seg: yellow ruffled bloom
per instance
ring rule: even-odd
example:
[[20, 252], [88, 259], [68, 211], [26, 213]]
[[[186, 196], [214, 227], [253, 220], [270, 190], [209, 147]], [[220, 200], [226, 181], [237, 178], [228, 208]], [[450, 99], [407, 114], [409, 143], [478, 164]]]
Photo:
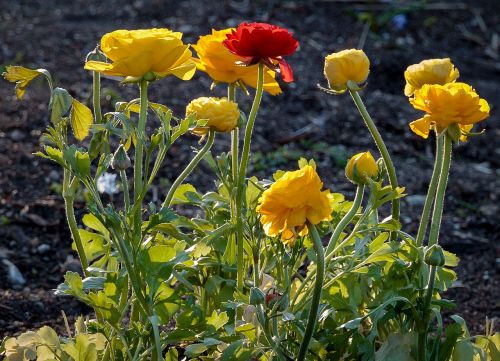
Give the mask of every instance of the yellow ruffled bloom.
[[455, 67], [449, 58], [445, 58], [441, 59], [431, 59], [425, 60], [417, 64], [413, 64], [407, 68], [404, 74], [406, 82], [404, 92], [406, 96], [411, 96], [415, 91], [419, 89], [425, 84], [436, 84], [443, 85], [449, 83], [455, 82], [459, 76], [459, 72]]
[[[226, 35], [231, 33], [235, 29], [229, 28], [221, 30], [212, 30], [212, 34], [201, 36], [198, 41], [193, 47], [197, 54], [198, 58], [193, 59], [196, 63], [198, 69], [208, 74], [214, 81], [231, 84], [240, 81], [249, 86], [255, 88], [257, 84], [258, 68], [258, 64], [247, 66], [237, 64], [243, 59], [233, 54], [222, 44], [226, 39]], [[275, 79], [275, 72], [266, 69], [264, 75], [264, 90], [273, 95], [281, 94], [281, 89], [278, 83]]]
[[369, 74], [370, 62], [364, 51], [356, 49], [349, 49], [327, 55], [325, 59], [324, 70], [324, 74], [329, 84], [329, 88], [339, 91], [346, 90], [348, 81], [359, 83], [365, 82]]
[[315, 170], [312, 166], [307, 165], [300, 170], [287, 172], [272, 185], [269, 189], [265, 190], [259, 200], [257, 211], [261, 216], [260, 220], [267, 235], [273, 237], [281, 234], [281, 239], [283, 243], [294, 246], [297, 234], [304, 235], [308, 233], [306, 222], [308, 221], [312, 224], [317, 224], [323, 221], [331, 219], [332, 207], [330, 203], [330, 190], [321, 191], [323, 184]]
[[424, 117], [410, 123], [410, 127], [415, 134], [427, 139], [431, 128], [440, 133], [453, 123], [458, 124], [462, 132], [467, 133], [472, 127], [476, 123], [486, 119], [489, 115], [490, 108], [486, 100], [479, 97], [479, 96], [470, 85], [463, 83], [450, 83], [443, 85], [423, 85], [421, 89], [415, 91], [413, 98], [410, 98], [410, 102], [415, 109], [421, 110], [427, 113]]
[[346, 177], [354, 183], [359, 184], [367, 182], [367, 178], [371, 178], [375, 177], [378, 173], [378, 167], [376, 162], [371, 153], [368, 151], [354, 155], [348, 162], [345, 171]]
[[191, 58], [192, 54], [188, 46], [181, 41], [182, 33], [172, 31], [168, 29], [145, 29], [143, 30], [117, 30], [106, 34], [102, 37], [100, 46], [101, 50], [111, 62], [91, 61], [86, 62], [85, 69], [99, 72], [107, 75], [127, 77], [140, 78], [149, 73], [153, 73], [156, 78], [161, 78], [171, 74], [183, 80], [190, 80], [196, 71], [196, 66]]
[[229, 132], [237, 126], [240, 115], [237, 103], [230, 101], [226, 98], [204, 97], [200, 97], [190, 102], [186, 108], [186, 115], [195, 114], [196, 119], [201, 120], [207, 120], [206, 126], [194, 128], [193, 133], [199, 135], [205, 135], [208, 131], [210, 129], [220, 132]]
[[30, 69], [20, 66], [7, 66], [5, 71], [2, 75], [7, 81], [16, 83], [15, 89], [17, 98], [22, 99], [25, 93], [27, 87], [31, 81], [43, 73], [39, 71]]

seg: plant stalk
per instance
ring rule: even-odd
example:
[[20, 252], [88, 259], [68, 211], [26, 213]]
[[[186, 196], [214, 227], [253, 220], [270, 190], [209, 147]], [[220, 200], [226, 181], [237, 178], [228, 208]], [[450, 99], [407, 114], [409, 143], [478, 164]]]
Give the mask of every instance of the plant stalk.
[[[148, 105], [148, 97], [147, 93], [148, 87], [148, 81], [142, 80], [140, 84], [140, 110], [136, 136], [134, 166], [134, 203], [139, 202], [143, 184], [143, 167], [144, 145], [146, 137], [145, 133]], [[135, 219], [135, 231], [138, 235], [140, 233], [142, 217], [142, 207], [135, 207], [136, 209], [134, 217]]]
[[[442, 166], [440, 171], [433, 211], [428, 245], [431, 246], [438, 243], [440, 227], [441, 223], [446, 189], [451, 162], [452, 148], [452, 140], [447, 134], [439, 135], [444, 137], [443, 144]], [[426, 361], [426, 349], [427, 331], [429, 323], [430, 309], [433, 293], [437, 269], [437, 266], [432, 266], [431, 265], [426, 293], [424, 300], [422, 318], [422, 327], [418, 335], [418, 361]]]
[[100, 73], [94, 71], [93, 74], [93, 105], [95, 120], [96, 123], [102, 123], [101, 101], [100, 96]]
[[[385, 164], [388, 174], [391, 187], [394, 191], [398, 187], [398, 183], [395, 169], [389, 153], [380, 133], [368, 112], [362, 100], [357, 91], [349, 90], [350, 93], [361, 115], [373, 138]], [[400, 199], [392, 199], [392, 218], [399, 221], [400, 211]], [[395, 232], [391, 232], [391, 239], [395, 240], [397, 233]]]
[[315, 284], [311, 301], [311, 304], [309, 312], [307, 325], [304, 334], [302, 342], [300, 346], [297, 358], [298, 361], [304, 361], [306, 357], [310, 341], [313, 335], [316, 325], [319, 306], [323, 285], [325, 269], [325, 258], [324, 251], [321, 239], [315, 226], [309, 223], [307, 225], [313, 242], [314, 248], [317, 254], [316, 262], [317, 266], [317, 271]]
[[74, 183], [77, 179], [75, 178], [72, 183], [71, 179], [71, 174], [69, 170], [64, 169], [63, 176], [63, 187], [62, 192], [65, 204], [65, 210], [67, 221], [70, 231], [72, 237], [75, 243], [77, 251], [82, 267], [85, 278], [89, 276], [87, 269], [89, 265], [86, 256], [82, 240], [80, 236], [77, 223], [74, 212]]
[[342, 233], [346, 227], [353, 219], [362, 202], [363, 198], [364, 188], [365, 188], [364, 184], [359, 184], [356, 190], [355, 197], [352, 206], [337, 225], [334, 231], [331, 236], [327, 247], [325, 252], [327, 256], [333, 251]]
[[237, 288], [240, 292], [243, 290], [244, 280], [244, 254], [243, 209], [243, 205], [246, 174], [250, 152], [251, 140], [255, 121], [260, 104], [263, 92], [264, 64], [259, 63], [258, 68], [258, 74], [257, 85], [254, 99], [248, 119], [245, 131], [244, 141], [238, 173], [236, 200], [237, 223], [236, 224], [237, 258]]
[[177, 189], [189, 175], [204, 157], [206, 153], [210, 150], [214, 142], [215, 134], [215, 130], [209, 130], [208, 138], [204, 146], [198, 152], [193, 158], [180, 175], [179, 175], [170, 188], [164, 201], [161, 208], [164, 208], [170, 206], [174, 195]]
[[416, 239], [416, 245], [422, 247], [425, 236], [433, 202], [436, 192], [439, 178], [439, 174], [442, 168], [443, 148], [444, 136], [436, 135], [436, 154], [434, 166], [431, 179], [429, 185], [427, 194], [422, 212], [417, 234]]

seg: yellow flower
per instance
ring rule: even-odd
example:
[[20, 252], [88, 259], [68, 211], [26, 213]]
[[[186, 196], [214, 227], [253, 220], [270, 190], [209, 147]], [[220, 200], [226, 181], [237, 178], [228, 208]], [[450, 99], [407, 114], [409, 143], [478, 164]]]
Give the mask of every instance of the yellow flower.
[[[247, 66], [237, 64], [243, 59], [233, 54], [222, 44], [226, 39], [226, 35], [231, 33], [235, 29], [230, 28], [221, 30], [212, 30], [212, 34], [199, 37], [197, 44], [192, 46], [197, 53], [198, 57], [193, 59], [196, 63], [198, 69], [207, 73], [214, 81], [226, 83], [235, 83], [240, 81], [249, 86], [255, 88], [257, 83], [258, 64]], [[264, 74], [264, 90], [273, 95], [281, 94], [281, 89], [275, 78], [275, 73], [267, 68]]]
[[412, 131], [423, 138], [427, 138], [431, 128], [440, 133], [450, 125], [455, 123], [459, 125], [460, 129], [464, 132], [470, 131], [472, 125], [488, 117], [490, 109], [486, 100], [479, 97], [472, 87], [464, 83], [450, 83], [443, 85], [425, 85], [414, 93], [414, 97], [409, 100], [415, 109], [421, 110], [427, 113], [425, 116], [409, 124]]
[[140, 78], [149, 73], [153, 73], [154, 77], [159, 78], [169, 75], [173, 75], [183, 80], [190, 80], [195, 73], [196, 67], [191, 58], [192, 54], [188, 46], [181, 41], [182, 33], [172, 31], [168, 29], [146, 29], [142, 30], [117, 30], [106, 34], [102, 37], [100, 47], [102, 51], [112, 62], [88, 61], [85, 65], [85, 69], [100, 72], [107, 75]]
[[406, 96], [411, 96], [415, 91], [419, 89], [425, 84], [438, 84], [442, 85], [456, 81], [459, 76], [459, 72], [455, 67], [449, 58], [444, 58], [442, 59], [431, 59], [425, 60], [417, 64], [413, 64], [407, 68], [404, 74], [406, 82], [404, 92]]
[[367, 151], [355, 155], [349, 160], [345, 170], [346, 177], [354, 183], [358, 184], [367, 182], [367, 178], [371, 178], [375, 177], [378, 173], [378, 167], [376, 162], [371, 153]]
[[230, 101], [226, 98], [204, 97], [200, 97], [190, 102], [186, 108], [186, 115], [195, 114], [197, 120], [207, 120], [205, 127], [198, 127], [193, 130], [193, 133], [200, 135], [204, 135], [207, 133], [209, 128], [219, 132], [228, 132], [234, 129], [237, 125], [240, 115], [237, 103]]
[[321, 191], [323, 184], [315, 170], [312, 166], [306, 165], [300, 170], [287, 172], [265, 191], [263, 193], [259, 200], [257, 211], [261, 216], [261, 220], [265, 233], [269, 236], [273, 237], [281, 234], [281, 238], [282, 242], [291, 246], [295, 244], [296, 234], [305, 235], [308, 231], [306, 225], [307, 220], [312, 224], [317, 224], [322, 221], [331, 219], [332, 208], [330, 202], [330, 190]]
[[43, 73], [36, 70], [29, 69], [21, 66], [7, 66], [5, 71], [2, 75], [7, 81], [16, 83], [15, 89], [17, 98], [20, 99], [25, 95], [26, 88], [31, 81]]
[[370, 62], [364, 51], [356, 49], [349, 49], [327, 55], [325, 59], [324, 74], [328, 81], [330, 88], [339, 91], [345, 90], [347, 87], [347, 82], [352, 81], [356, 83], [363, 83], [367, 79], [369, 72]]

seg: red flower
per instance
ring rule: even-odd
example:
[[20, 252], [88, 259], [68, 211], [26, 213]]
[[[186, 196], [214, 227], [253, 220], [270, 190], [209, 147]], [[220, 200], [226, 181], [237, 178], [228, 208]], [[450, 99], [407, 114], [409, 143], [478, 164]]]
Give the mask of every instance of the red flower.
[[242, 57], [245, 64], [250, 65], [262, 62], [271, 69], [275, 71], [280, 71], [285, 82], [293, 82], [293, 72], [290, 65], [282, 57], [293, 54], [298, 46], [298, 42], [287, 29], [277, 26], [265, 23], [242, 23], [232, 33], [227, 34], [227, 38], [223, 43], [229, 51], [238, 56]]

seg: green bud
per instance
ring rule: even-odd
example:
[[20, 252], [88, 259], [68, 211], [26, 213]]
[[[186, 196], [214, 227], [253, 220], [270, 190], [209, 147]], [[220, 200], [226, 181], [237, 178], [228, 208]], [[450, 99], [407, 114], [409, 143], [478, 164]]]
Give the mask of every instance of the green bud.
[[441, 267], [445, 265], [445, 258], [443, 250], [441, 246], [437, 245], [433, 245], [429, 247], [428, 247], [425, 253], [424, 258], [425, 263], [431, 266]]
[[113, 155], [112, 164], [112, 168], [121, 171], [128, 169], [131, 165], [131, 161], [126, 152], [122, 144], [120, 144], [120, 145]]
[[256, 287], [252, 287], [250, 293], [250, 304], [256, 306], [264, 303], [266, 298], [264, 294], [260, 289]]
[[153, 148], [157, 147], [160, 142], [161, 142], [162, 138], [162, 133], [158, 132], [158, 133], [152, 135], [151, 138], [151, 148]]
[[100, 50], [99, 46], [96, 46], [96, 48], [87, 54], [86, 58], [86, 62], [91, 61], [107, 62], [106, 61], [106, 57], [102, 51]]
[[446, 131], [448, 136], [455, 142], [459, 141], [459, 140], [461, 136], [461, 130], [458, 124], [457, 123], [453, 123], [449, 125]]
[[143, 75], [143, 79], [146, 81], [150, 82], [156, 80], [156, 75], [152, 72], [151, 71], [147, 72], [147, 73]]

